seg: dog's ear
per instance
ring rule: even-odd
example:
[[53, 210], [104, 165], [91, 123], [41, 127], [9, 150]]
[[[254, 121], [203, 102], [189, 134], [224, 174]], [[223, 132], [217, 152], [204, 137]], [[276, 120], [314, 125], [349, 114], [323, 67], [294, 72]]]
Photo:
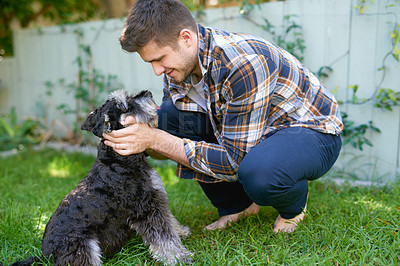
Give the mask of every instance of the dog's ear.
[[143, 90], [141, 91], [133, 97], [138, 98], [144, 98], [153, 99], [152, 93], [148, 90]]
[[120, 89], [118, 90], [113, 92], [109, 95], [108, 100], [114, 101], [115, 104], [118, 109], [123, 112], [128, 112], [128, 106], [127, 101], [128, 95], [127, 91], [123, 90], [124, 89]]
[[158, 122], [157, 113], [156, 111], [157, 105], [154, 100], [150, 91], [146, 90], [142, 90], [142, 91], [135, 95], [128, 98], [128, 108], [132, 115], [134, 115], [137, 123], [144, 123], [148, 124], [153, 127], [156, 127]]
[[102, 114], [100, 110], [100, 108], [99, 108], [92, 112], [91, 112], [81, 126], [81, 129], [84, 130], [92, 132], [92, 133], [98, 137], [102, 137], [103, 127], [104, 122], [102, 118]]

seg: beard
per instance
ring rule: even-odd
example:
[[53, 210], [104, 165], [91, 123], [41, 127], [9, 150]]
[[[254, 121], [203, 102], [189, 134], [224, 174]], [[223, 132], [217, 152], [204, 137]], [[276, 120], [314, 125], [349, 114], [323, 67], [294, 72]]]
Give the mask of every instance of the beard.
[[181, 82], [185, 80], [188, 76], [194, 72], [196, 68], [199, 64], [199, 61], [197, 53], [195, 55], [191, 55], [187, 53], [186, 53], [181, 49], [180, 48], [177, 52], [177, 57], [178, 55], [181, 59], [181, 63], [182, 62], [179, 66], [173, 69], [175, 75], [171, 76], [176, 82]]

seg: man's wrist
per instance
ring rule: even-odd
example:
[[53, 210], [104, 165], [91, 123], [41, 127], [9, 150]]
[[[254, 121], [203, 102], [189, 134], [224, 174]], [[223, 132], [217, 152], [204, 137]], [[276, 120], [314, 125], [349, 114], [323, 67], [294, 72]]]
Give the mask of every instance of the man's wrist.
[[160, 130], [156, 128], [151, 128], [149, 131], [150, 136], [150, 141], [146, 150], [149, 151], [157, 152], [156, 146], [157, 147], [159, 145], [160, 139]]
[[151, 138], [152, 140], [147, 150], [151, 150], [165, 158], [165, 157], [171, 159], [184, 165], [189, 166], [185, 151], [184, 145], [184, 141], [180, 138], [170, 134], [164, 131], [159, 129], [153, 128], [150, 134], [152, 134]]

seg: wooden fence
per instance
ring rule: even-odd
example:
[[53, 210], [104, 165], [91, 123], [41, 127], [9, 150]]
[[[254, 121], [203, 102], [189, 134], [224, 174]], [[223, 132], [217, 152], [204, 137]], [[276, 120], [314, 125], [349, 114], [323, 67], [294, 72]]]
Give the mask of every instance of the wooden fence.
[[[389, 54], [384, 62], [385, 55], [393, 49], [390, 33], [394, 28], [396, 17], [400, 18], [399, 0], [380, 0], [366, 3], [366, 9], [361, 14], [357, 0], [288, 0], [263, 4], [255, 8], [246, 16], [241, 15], [237, 7], [207, 10], [197, 19], [200, 24], [226, 29], [230, 31], [251, 33], [272, 40], [273, 36], [258, 25], [265, 25], [265, 17], [275, 28], [276, 32], [284, 34], [284, 17], [288, 16], [302, 27], [302, 37], [305, 41], [304, 64], [315, 73], [323, 66], [328, 66], [333, 69], [323, 81], [335, 94], [337, 99], [344, 102], [341, 107], [356, 124], [367, 124], [370, 120], [382, 133], [367, 132], [366, 137], [371, 140], [373, 147], [364, 146], [363, 151], [356, 150], [349, 145], [345, 146], [333, 172], [350, 175], [356, 175], [360, 179], [389, 182], [397, 178], [399, 167], [399, 154], [400, 108], [394, 107], [392, 112], [373, 107], [373, 103], [357, 104], [347, 104], [352, 98], [352, 91], [347, 87], [358, 84], [357, 95], [361, 98], [370, 98], [378, 88], [389, 88], [399, 92], [400, 86], [400, 64]], [[105, 20], [61, 27], [52, 27], [37, 29], [22, 29], [14, 32], [15, 46], [15, 57], [0, 61], [0, 113], [7, 113], [13, 105], [22, 117], [49, 115], [49, 119], [56, 119], [66, 125], [71, 122], [62, 112], [55, 109], [56, 105], [65, 102], [74, 103], [72, 95], [61, 89], [55, 91], [52, 97], [46, 96], [46, 81], [56, 82], [60, 79], [65, 79], [65, 83], [73, 82], [77, 80], [78, 65], [74, 62], [80, 53], [79, 42], [90, 46], [94, 67], [103, 73], [116, 75], [118, 81], [129, 91], [133, 92], [150, 88], [159, 104], [162, 96], [162, 77], [155, 76], [150, 64], [143, 63], [138, 55], [124, 52], [120, 48], [118, 38], [124, 23], [123, 19]], [[385, 70], [378, 70], [385, 63]], [[77, 32], [82, 32], [81, 38]]]

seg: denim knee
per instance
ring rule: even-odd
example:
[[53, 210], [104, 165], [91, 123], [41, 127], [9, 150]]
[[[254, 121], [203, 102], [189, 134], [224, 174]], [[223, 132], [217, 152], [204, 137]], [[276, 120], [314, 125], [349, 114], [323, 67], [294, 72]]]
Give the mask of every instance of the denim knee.
[[268, 178], [274, 175], [269, 169], [265, 169], [259, 165], [249, 165], [246, 161], [241, 163], [238, 172], [239, 179], [249, 197], [257, 204], [263, 206], [274, 206], [276, 202], [277, 193], [285, 189], [290, 189], [290, 185], [286, 185], [279, 181], [275, 178]]
[[238, 176], [246, 192], [253, 201], [260, 205], [271, 206], [277, 209], [281, 214], [286, 213], [287, 218], [291, 214], [300, 213], [305, 206], [308, 190], [308, 181], [317, 179], [327, 172], [335, 161], [340, 150], [340, 137], [321, 133], [305, 128], [288, 128], [277, 132], [261, 142], [246, 154], [239, 167]]

